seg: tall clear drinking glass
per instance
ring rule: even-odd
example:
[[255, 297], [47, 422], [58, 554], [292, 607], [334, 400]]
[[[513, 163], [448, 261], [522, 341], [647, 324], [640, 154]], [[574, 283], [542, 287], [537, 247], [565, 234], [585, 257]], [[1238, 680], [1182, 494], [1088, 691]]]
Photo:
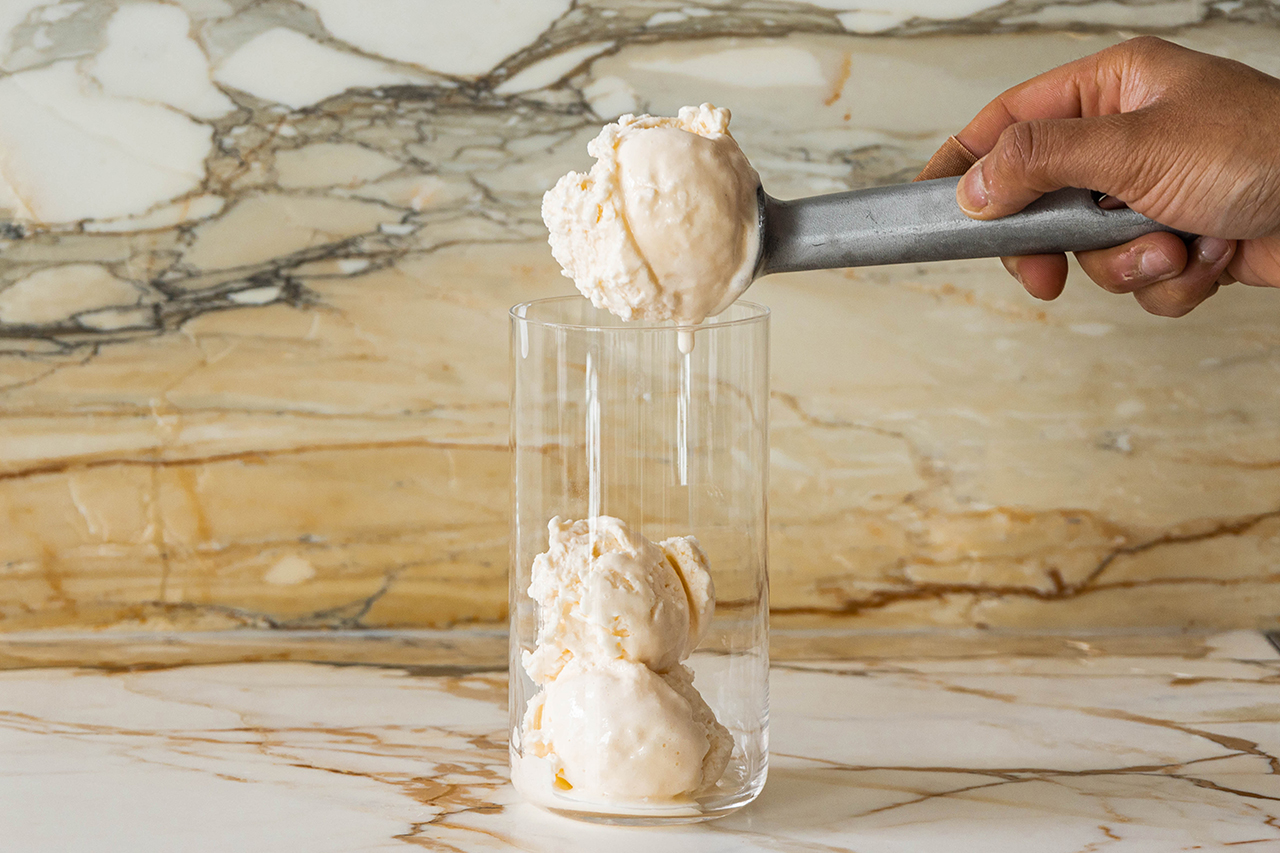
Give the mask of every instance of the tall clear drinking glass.
[[577, 296], [522, 303], [511, 310], [513, 501], [510, 585], [510, 710], [512, 781], [527, 801], [581, 819], [634, 825], [693, 821], [726, 815], [756, 798], [764, 783], [767, 764], [767, 597], [768, 309], [742, 301], [696, 327], [620, 320]]

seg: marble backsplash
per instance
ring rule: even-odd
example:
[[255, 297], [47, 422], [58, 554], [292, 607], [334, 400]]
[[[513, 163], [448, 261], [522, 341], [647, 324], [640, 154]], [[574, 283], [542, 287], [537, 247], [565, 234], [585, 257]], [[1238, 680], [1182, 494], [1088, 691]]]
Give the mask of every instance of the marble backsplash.
[[[702, 100], [733, 108], [735, 133], [773, 195], [788, 197], [909, 179], [938, 144], [1000, 90], [1039, 71], [1144, 31], [1280, 73], [1280, 4], [1261, 0], [1088, 2], [889, 0], [688, 4], [551, 0], [176, 0], [169, 2], [6, 0], [0, 7], [0, 257], [0, 632], [43, 628], [418, 627], [501, 620], [507, 595], [507, 308], [517, 301], [571, 291], [547, 250], [537, 202], [558, 175], [588, 163], [584, 146], [602, 122], [629, 110], [665, 113]], [[1231, 287], [1181, 321], [1157, 319], [1075, 277], [1055, 304], [1035, 303], [992, 260], [780, 276], [755, 284], [751, 295], [775, 310], [771, 566], [775, 624], [877, 628], [978, 627], [1256, 626], [1280, 618], [1280, 293]]]

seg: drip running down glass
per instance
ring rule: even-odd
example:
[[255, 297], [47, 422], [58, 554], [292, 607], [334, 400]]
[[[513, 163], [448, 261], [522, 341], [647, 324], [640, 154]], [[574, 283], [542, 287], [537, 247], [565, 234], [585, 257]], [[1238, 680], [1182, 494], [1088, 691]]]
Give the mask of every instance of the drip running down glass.
[[[510, 715], [512, 780], [525, 799], [557, 813], [592, 821], [635, 825], [689, 822], [726, 815], [756, 798], [764, 783], [767, 764], [767, 491], [769, 311], [742, 301], [696, 327], [622, 320], [575, 296], [524, 303], [511, 309], [513, 508], [510, 586]], [[706, 582], [708, 571], [714, 587], [714, 612], [706, 623]], [[565, 568], [577, 554], [578, 572]]]

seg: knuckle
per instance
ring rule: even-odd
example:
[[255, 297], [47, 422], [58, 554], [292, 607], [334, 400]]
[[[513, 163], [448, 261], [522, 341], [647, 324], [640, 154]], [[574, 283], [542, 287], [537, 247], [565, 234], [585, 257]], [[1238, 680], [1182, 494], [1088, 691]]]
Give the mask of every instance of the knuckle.
[[1036, 174], [1043, 168], [1045, 153], [1044, 133], [1042, 123], [1035, 121], [1024, 121], [1009, 126], [1001, 135], [999, 146], [1001, 153], [998, 159], [998, 164], [1009, 177], [1024, 180]]
[[1105, 290], [1112, 293], [1126, 293], [1133, 292], [1152, 283], [1152, 279], [1143, 272], [1141, 266], [1141, 243], [1088, 253], [1081, 253], [1080, 261], [1082, 267], [1092, 280]]
[[1115, 46], [1116, 53], [1115, 58], [1124, 69], [1140, 77], [1157, 70], [1163, 81], [1161, 88], [1174, 87], [1196, 73], [1193, 69], [1203, 69], [1202, 55], [1167, 40], [1151, 35], [1144, 35], [1130, 39]]
[[1127, 40], [1121, 44], [1122, 49], [1132, 55], [1147, 58], [1166, 54], [1173, 45], [1164, 39], [1151, 35], [1142, 35]]

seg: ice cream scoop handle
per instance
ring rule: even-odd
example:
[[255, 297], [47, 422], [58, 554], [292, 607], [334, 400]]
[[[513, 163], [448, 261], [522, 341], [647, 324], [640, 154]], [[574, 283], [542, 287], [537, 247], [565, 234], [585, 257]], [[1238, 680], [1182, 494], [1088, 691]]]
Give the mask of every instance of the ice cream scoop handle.
[[959, 178], [952, 177], [780, 202], [762, 194], [763, 246], [758, 276], [778, 272], [1090, 250], [1116, 246], [1153, 231], [1170, 231], [1186, 239], [1194, 236], [1166, 227], [1128, 208], [1109, 210], [1101, 208], [1087, 189], [1065, 189], [1048, 193], [1018, 213], [996, 220], [974, 220], [962, 213], [954, 195]]

